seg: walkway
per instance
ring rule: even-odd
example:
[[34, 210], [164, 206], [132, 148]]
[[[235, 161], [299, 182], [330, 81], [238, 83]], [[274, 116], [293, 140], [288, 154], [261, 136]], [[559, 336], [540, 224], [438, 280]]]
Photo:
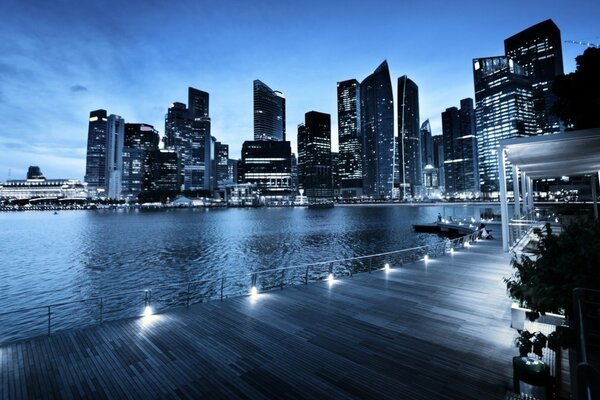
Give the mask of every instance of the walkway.
[[150, 317], [120, 321], [0, 347], [0, 399], [43, 398], [188, 398], [297, 399], [301, 398], [412, 399], [503, 399], [512, 384], [511, 357], [517, 353], [512, 342], [516, 332], [510, 328], [510, 303], [501, 278], [510, 274], [509, 257], [501, 252], [500, 239], [480, 242], [453, 255], [408, 265], [391, 271], [357, 275], [332, 283], [322, 282], [259, 294], [256, 298], [244, 297], [206, 303]]

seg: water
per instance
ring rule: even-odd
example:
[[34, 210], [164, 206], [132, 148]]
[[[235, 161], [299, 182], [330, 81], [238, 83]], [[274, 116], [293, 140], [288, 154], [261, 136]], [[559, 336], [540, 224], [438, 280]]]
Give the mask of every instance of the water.
[[[131, 306], [140, 311], [146, 300], [142, 291], [169, 283], [179, 283], [203, 279], [217, 279], [213, 283], [194, 286], [195, 301], [219, 295], [220, 277], [268, 269], [391, 251], [433, 243], [441, 239], [435, 235], [413, 233], [412, 224], [434, 221], [442, 208], [433, 206], [375, 205], [371, 206], [338, 206], [331, 209], [311, 210], [304, 208], [220, 209], [181, 209], [150, 211], [134, 210], [62, 211], [56, 215], [51, 212], [0, 213], [0, 310], [5, 311], [104, 296], [103, 304], [98, 300], [52, 308], [52, 330], [123, 317]], [[47, 309], [37, 310], [0, 316], [0, 342], [19, 337], [45, 333], [47, 329]], [[162, 292], [153, 289], [152, 304], [172, 305], [176, 296], [181, 305], [185, 284], [175, 289]], [[241, 283], [228, 280], [226, 290], [229, 294], [242, 289]]]

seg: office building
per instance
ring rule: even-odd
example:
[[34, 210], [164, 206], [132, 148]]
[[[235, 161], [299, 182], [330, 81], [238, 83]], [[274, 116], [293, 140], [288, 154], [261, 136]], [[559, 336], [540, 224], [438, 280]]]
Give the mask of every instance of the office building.
[[[533, 94], [530, 81], [525, 71], [517, 63], [505, 56], [478, 58], [473, 60], [474, 83], [476, 108], [475, 110], [476, 134], [480, 181], [480, 187], [484, 196], [494, 198], [498, 196], [499, 187], [498, 176], [498, 157], [497, 150], [500, 140], [521, 136], [530, 136], [536, 134], [536, 124], [533, 106]], [[512, 182], [510, 170], [507, 179]]]
[[479, 192], [479, 174], [477, 158], [477, 148], [475, 136], [475, 118], [472, 98], [462, 99], [460, 110], [454, 107], [447, 108], [442, 114], [442, 124], [444, 148], [444, 158], [445, 188], [448, 195], [454, 198], [470, 198], [477, 197]]
[[360, 124], [360, 85], [356, 79], [337, 82], [338, 135], [339, 151], [339, 162], [338, 166], [342, 197], [353, 198], [362, 196], [363, 192], [362, 147], [362, 140]]
[[254, 140], [286, 141], [285, 98], [281, 92], [273, 90], [259, 80], [254, 80], [253, 85], [254, 113]]
[[399, 176], [400, 198], [404, 200], [419, 197], [419, 188], [422, 183], [422, 153], [420, 135], [420, 130], [418, 92], [418, 88], [416, 84], [406, 76], [403, 76], [398, 79], [398, 107], [397, 112], [399, 147], [399, 162], [400, 172]]
[[229, 145], [216, 141], [214, 144], [214, 172], [215, 176], [214, 180], [217, 188], [222, 189], [227, 183], [233, 183], [233, 180], [229, 180]]
[[151, 185], [152, 191], [165, 194], [176, 195], [180, 190], [179, 184], [180, 170], [180, 165], [177, 152], [174, 150], [154, 150], [152, 158], [152, 180]]
[[305, 114], [305, 123], [298, 126], [298, 163], [299, 185], [300, 189], [304, 189], [304, 193], [310, 201], [322, 199], [331, 199], [333, 195], [332, 181], [331, 140], [331, 118], [329, 114], [312, 111]]
[[445, 182], [444, 173], [445, 175], [444, 166], [444, 156], [443, 135], [432, 136], [433, 156], [433, 165], [438, 171], [438, 185], [442, 193], [445, 192]]
[[552, 20], [548, 19], [530, 27], [504, 40], [505, 54], [524, 69], [531, 80], [533, 93], [533, 99], [537, 128], [537, 133], [546, 134], [560, 133], [561, 129], [560, 119], [549, 111], [556, 101], [556, 97], [550, 90], [557, 76], [563, 75], [562, 43], [560, 30]]
[[107, 185], [107, 197], [113, 199], [121, 199], [123, 163], [124, 129], [125, 121], [119, 116], [111, 114], [108, 118], [107, 126], [107, 176], [108, 180]]
[[107, 152], [108, 144], [107, 140], [108, 118], [107, 111], [102, 109], [90, 112], [89, 120], [86, 158], [86, 169], [84, 181], [86, 182], [90, 191], [94, 195], [105, 196], [107, 191]]
[[152, 157], [155, 151], [158, 150], [159, 140], [159, 135], [157, 130], [151, 125], [140, 123], [126, 123], [124, 130], [123, 165], [121, 197], [125, 199], [132, 200], [136, 200], [138, 196], [141, 192], [151, 190], [152, 172]]
[[360, 88], [361, 110], [361, 132], [363, 140], [363, 195], [374, 198], [391, 198], [393, 185], [394, 151], [394, 113], [392, 87], [387, 61], [384, 61], [375, 71], [361, 82]]
[[266, 203], [286, 201], [289, 201], [292, 194], [291, 161], [291, 149], [290, 142], [286, 141], [272, 141], [262, 140], [260, 141], [244, 141], [242, 148], [242, 157], [238, 167], [238, 182], [241, 184], [254, 184]]

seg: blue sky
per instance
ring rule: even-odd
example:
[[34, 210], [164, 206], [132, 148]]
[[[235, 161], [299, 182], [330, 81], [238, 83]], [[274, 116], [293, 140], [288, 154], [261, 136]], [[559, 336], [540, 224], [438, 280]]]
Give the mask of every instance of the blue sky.
[[[549, 17], [561, 28], [563, 39], [600, 42], [600, 1], [507, 0], [503, 2], [421, 0], [413, 2], [387, 0], [356, 1], [228, 0], [125, 1], [27, 0], [2, 0], [0, 8], [0, 180], [24, 178], [29, 165], [39, 165], [48, 178], [84, 178], [88, 112], [102, 107], [128, 121], [150, 123], [164, 135], [164, 114], [173, 101], [187, 102], [187, 86], [192, 86], [209, 92], [213, 136], [230, 146], [230, 158], [239, 158], [242, 141], [253, 139], [252, 81], [258, 78], [287, 97], [287, 135], [295, 149], [297, 129], [307, 111], [315, 110], [332, 114], [333, 147], [337, 148], [336, 82], [353, 78], [362, 80], [387, 58], [395, 87], [397, 78], [406, 74], [419, 85], [421, 120], [430, 119], [434, 134], [441, 134], [440, 113], [450, 106], [458, 106], [460, 98], [473, 97], [471, 59], [503, 54], [503, 39]], [[584, 51], [584, 46], [563, 44], [565, 72], [574, 71], [574, 57]]]

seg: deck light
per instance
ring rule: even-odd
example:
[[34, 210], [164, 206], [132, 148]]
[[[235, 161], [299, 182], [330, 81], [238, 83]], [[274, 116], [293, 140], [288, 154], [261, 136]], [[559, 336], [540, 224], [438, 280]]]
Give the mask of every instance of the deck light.
[[455, 251], [454, 248], [451, 248], [450, 250], [450, 254], [454, 254]]
[[384, 269], [387, 273], [390, 269], [390, 267], [389, 263], [385, 263], [384, 268]]
[[470, 247], [470, 242], [465, 242], [464, 246], [468, 248]]
[[424, 257], [424, 261], [427, 262], [429, 261], [429, 256], [426, 254]]
[[250, 292], [251, 296], [256, 296], [258, 294], [258, 290], [257, 290], [256, 286], [252, 286], [251, 290]]
[[330, 284], [333, 283], [334, 279], [334, 277], [333, 273], [329, 273], [328, 277], [328, 281]]
[[148, 317], [152, 315], [153, 313], [152, 307], [148, 305], [148, 306], [145, 307], [143, 315], [144, 317]]

